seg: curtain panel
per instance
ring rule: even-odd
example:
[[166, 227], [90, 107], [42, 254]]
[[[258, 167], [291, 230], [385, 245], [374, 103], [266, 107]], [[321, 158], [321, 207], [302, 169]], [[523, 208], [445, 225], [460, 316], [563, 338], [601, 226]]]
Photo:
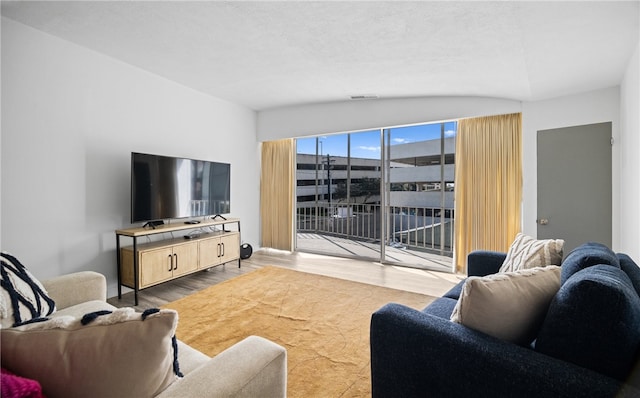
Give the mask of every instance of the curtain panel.
[[261, 246], [282, 250], [293, 251], [293, 215], [295, 180], [295, 144], [293, 139], [282, 140], [262, 143], [261, 160], [260, 205], [261, 225]]
[[521, 229], [522, 175], [522, 129], [521, 113], [459, 120], [456, 144], [455, 182], [455, 234], [454, 259], [456, 272], [466, 272], [466, 260], [469, 253], [474, 250], [492, 250], [506, 252], [517, 234]]

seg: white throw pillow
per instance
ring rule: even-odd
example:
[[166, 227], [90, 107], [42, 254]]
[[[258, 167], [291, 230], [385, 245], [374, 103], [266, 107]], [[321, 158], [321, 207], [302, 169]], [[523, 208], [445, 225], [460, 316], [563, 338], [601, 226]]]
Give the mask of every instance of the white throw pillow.
[[2, 366], [21, 376], [36, 380], [40, 383], [45, 395], [63, 397], [148, 397], [155, 396], [175, 381], [179, 371], [177, 361], [177, 343], [175, 338], [178, 316], [175, 310], [154, 310], [144, 316], [130, 308], [122, 308], [109, 312], [88, 314], [80, 320], [71, 316], [61, 316], [50, 320], [2, 330], [1, 335]]
[[3, 251], [0, 255], [0, 284], [2, 288], [0, 290], [0, 324], [2, 328], [17, 326], [35, 319], [48, 316], [56, 310], [55, 303], [48, 295], [45, 289], [42, 285], [15, 257]]
[[563, 252], [564, 240], [560, 239], [555, 239], [537, 240], [521, 233], [518, 233], [514, 241], [511, 245], [499, 272], [508, 272], [517, 271], [523, 269], [553, 265], [560, 265], [563, 258]]
[[469, 277], [464, 284], [460, 297], [451, 316], [452, 321], [501, 339], [523, 345], [531, 343], [535, 337], [542, 323], [547, 312], [551, 301], [560, 288], [560, 266], [549, 266], [522, 270], [517, 272], [499, 273], [483, 277]]

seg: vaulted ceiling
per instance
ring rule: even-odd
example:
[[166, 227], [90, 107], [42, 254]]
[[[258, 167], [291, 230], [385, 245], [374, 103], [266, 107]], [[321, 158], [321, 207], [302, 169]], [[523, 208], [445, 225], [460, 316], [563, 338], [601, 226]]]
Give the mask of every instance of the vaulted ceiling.
[[343, 101], [355, 96], [376, 96], [380, 98], [400, 98], [430, 96], [484, 96], [527, 101], [549, 98], [613, 86], [619, 84], [639, 37], [639, 1], [581, 1], [558, 2], [404, 1], [367, 2], [363, 1], [233, 1], [104, 1], [2, 1], [3, 16], [130, 64], [210, 95], [258, 110], [301, 104]]

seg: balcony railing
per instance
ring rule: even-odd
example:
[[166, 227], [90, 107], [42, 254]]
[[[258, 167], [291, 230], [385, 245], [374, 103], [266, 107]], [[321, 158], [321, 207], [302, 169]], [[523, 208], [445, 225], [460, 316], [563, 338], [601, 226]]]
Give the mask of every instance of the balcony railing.
[[[428, 207], [397, 207], [391, 206], [388, 213], [387, 226], [388, 245], [394, 247], [400, 247], [413, 250], [430, 252], [452, 257], [452, 246], [454, 230], [453, 209], [444, 209]], [[382, 238], [381, 227], [381, 210], [380, 205], [368, 204], [332, 204], [320, 203], [308, 206], [299, 203], [296, 216], [296, 226], [298, 232], [309, 232], [369, 242], [380, 242]]]

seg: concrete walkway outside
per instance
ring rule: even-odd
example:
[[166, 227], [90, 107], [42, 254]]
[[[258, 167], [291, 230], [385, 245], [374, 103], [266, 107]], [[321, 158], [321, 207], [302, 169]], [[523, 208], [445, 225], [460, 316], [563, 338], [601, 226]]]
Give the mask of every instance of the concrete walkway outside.
[[[380, 261], [380, 245], [379, 241], [360, 241], [327, 235], [308, 233], [297, 233], [296, 250], [304, 252], [316, 253], [344, 257], [356, 257]], [[416, 250], [412, 250], [398, 244], [397, 247], [390, 246], [386, 246], [385, 251], [386, 257], [385, 262], [417, 268], [435, 270], [445, 272], [452, 272], [452, 258], [448, 257]]]

